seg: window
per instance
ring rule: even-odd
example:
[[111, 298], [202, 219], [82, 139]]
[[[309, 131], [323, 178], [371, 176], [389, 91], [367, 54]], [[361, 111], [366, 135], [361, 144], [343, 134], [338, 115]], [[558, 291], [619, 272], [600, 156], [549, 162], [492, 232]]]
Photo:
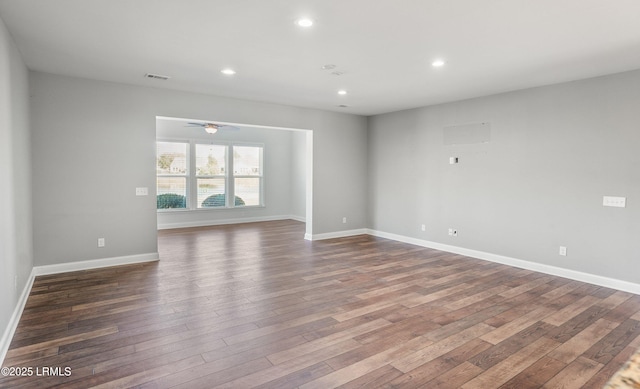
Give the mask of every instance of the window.
[[191, 210], [198, 209], [230, 208], [263, 205], [263, 147], [231, 144], [201, 144], [194, 141], [186, 142], [157, 141], [157, 208], [165, 210], [174, 208]]
[[188, 170], [188, 143], [170, 142], [157, 142], [157, 156], [156, 160], [157, 178], [157, 209], [180, 208], [187, 208]]
[[261, 205], [262, 171], [262, 147], [240, 146], [233, 147], [233, 176], [236, 200], [238, 198], [242, 199], [245, 205]]
[[215, 145], [195, 144], [196, 163], [197, 208], [201, 208], [226, 207], [226, 157], [227, 147], [222, 145]]

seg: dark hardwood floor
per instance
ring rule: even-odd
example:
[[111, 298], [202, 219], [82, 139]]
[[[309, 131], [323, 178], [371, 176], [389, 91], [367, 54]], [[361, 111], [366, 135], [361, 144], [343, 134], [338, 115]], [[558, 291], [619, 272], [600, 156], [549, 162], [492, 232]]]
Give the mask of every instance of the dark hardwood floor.
[[640, 296], [633, 294], [384, 239], [362, 236], [313, 242], [303, 241], [304, 225], [293, 220], [158, 232], [161, 262], [37, 277], [3, 366], [33, 368], [32, 377], [0, 377], [1, 388], [89, 387], [190, 388], [375, 388], [601, 388], [640, 345]]

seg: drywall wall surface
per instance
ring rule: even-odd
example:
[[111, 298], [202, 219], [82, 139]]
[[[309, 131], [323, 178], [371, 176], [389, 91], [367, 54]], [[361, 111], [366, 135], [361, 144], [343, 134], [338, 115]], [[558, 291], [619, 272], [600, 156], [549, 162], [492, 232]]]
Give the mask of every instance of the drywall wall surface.
[[295, 216], [298, 220], [304, 220], [306, 217], [306, 162], [307, 157], [306, 152], [306, 133], [302, 131], [291, 131], [291, 180], [290, 209], [291, 215]]
[[158, 212], [158, 228], [165, 228], [175, 226], [204, 225], [233, 222], [237, 220], [261, 220], [292, 215], [291, 201], [292, 175], [292, 148], [291, 144], [293, 131], [241, 126], [235, 126], [236, 130], [222, 130], [213, 135], [206, 133], [202, 127], [188, 127], [186, 122], [173, 120], [157, 119], [157, 136], [159, 140], [193, 141], [206, 144], [211, 143], [242, 145], [258, 145], [263, 147], [263, 185], [264, 207], [242, 207], [231, 209], [201, 209], [193, 211], [169, 210]]
[[[314, 145], [313, 154], [313, 234], [331, 232], [346, 229], [341, 221], [346, 212], [350, 218], [348, 228], [364, 228], [366, 220], [366, 117], [160, 89], [129, 86], [120, 84], [31, 72], [34, 188], [34, 256], [37, 265], [44, 265], [157, 252], [155, 181], [156, 116], [185, 118], [313, 130]], [[135, 187], [149, 187], [149, 196], [135, 196]], [[98, 237], [105, 237], [105, 248], [97, 248]]]
[[[635, 242], [640, 233], [640, 110], [640, 70], [615, 75], [375, 116], [369, 119], [370, 212], [372, 229], [419, 239], [471, 249], [636, 283], [640, 283], [640, 272], [636, 271], [640, 254]], [[490, 141], [471, 144], [447, 145], [442, 130], [451, 126], [490, 122]], [[626, 208], [602, 207], [604, 195], [627, 197]], [[567, 256], [559, 256], [559, 246], [567, 247]], [[457, 229], [458, 237], [448, 236], [448, 228]], [[458, 157], [458, 163], [450, 164], [450, 157]]]
[[2, 20], [0, 18], [0, 86], [0, 150], [0, 330], [0, 337], [6, 329], [18, 301], [19, 295], [23, 291], [33, 267], [32, 239], [30, 140], [28, 86], [28, 71]]

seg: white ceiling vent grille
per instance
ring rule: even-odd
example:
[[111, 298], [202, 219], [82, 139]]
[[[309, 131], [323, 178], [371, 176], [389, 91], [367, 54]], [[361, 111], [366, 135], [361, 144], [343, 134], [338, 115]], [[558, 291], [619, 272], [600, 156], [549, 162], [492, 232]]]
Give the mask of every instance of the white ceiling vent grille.
[[162, 80], [167, 80], [171, 77], [168, 76], [156, 74], [148, 73], [144, 75], [146, 78]]

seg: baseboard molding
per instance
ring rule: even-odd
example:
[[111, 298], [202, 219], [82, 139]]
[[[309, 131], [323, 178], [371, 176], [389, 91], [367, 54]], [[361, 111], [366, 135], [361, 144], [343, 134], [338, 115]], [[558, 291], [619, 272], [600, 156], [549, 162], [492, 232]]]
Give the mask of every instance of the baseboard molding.
[[353, 230], [346, 230], [326, 233], [309, 235], [310, 234], [305, 234], [305, 239], [312, 241], [322, 240], [360, 235], [367, 234], [369, 230], [365, 229], [355, 229]]
[[36, 276], [62, 273], [76, 271], [88, 270], [106, 267], [133, 264], [156, 261], [159, 260], [159, 253], [146, 253], [144, 254], [140, 254], [127, 256], [115, 257], [91, 260], [82, 261], [40, 266], [36, 266], [33, 270]]
[[0, 366], [3, 366], [4, 360], [8, 351], [11, 341], [14, 335], [31, 290], [35, 277], [35, 272], [32, 270], [14, 309], [13, 313], [0, 341]]
[[306, 222], [305, 218], [293, 215], [279, 215], [275, 216], [255, 217], [212, 220], [206, 220], [190, 222], [172, 223], [166, 223], [158, 224], [158, 230], [171, 229], [211, 226], [233, 224], [237, 224], [272, 221], [287, 220], [294, 220], [302, 222]]
[[293, 215], [291, 215], [286, 218], [289, 219], [301, 222], [306, 223], [306, 218], [301, 216]]
[[367, 233], [370, 235], [439, 250], [476, 258], [520, 268], [530, 270], [592, 284], [636, 294], [640, 294], [640, 284], [630, 282], [573, 270], [514, 258], [460, 247], [433, 242], [375, 230], [367, 229]]

